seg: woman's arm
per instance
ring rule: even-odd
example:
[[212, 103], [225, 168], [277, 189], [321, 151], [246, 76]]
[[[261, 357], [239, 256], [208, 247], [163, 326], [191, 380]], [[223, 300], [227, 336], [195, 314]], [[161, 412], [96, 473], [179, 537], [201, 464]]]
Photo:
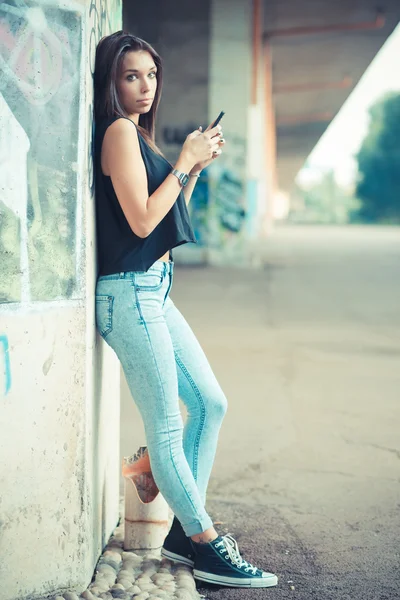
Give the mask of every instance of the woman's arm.
[[[102, 152], [104, 151], [103, 164], [107, 166], [115, 192], [125, 216], [132, 230], [138, 237], [145, 238], [153, 231], [169, 211], [175, 202], [181, 190], [181, 184], [175, 175], [169, 174], [160, 186], [156, 189], [154, 193], [148, 196], [146, 169], [141, 155], [138, 134], [135, 125], [126, 119], [118, 119], [109, 126], [104, 137]], [[188, 173], [194, 167], [194, 161], [189, 155], [182, 151], [175, 165], [175, 169]]]
[[200, 172], [200, 171], [195, 172], [197, 173], [189, 173], [190, 178], [187, 184], [183, 189], [183, 193], [185, 198], [186, 204], [187, 205], [189, 204], [193, 191], [198, 180], [198, 176]]

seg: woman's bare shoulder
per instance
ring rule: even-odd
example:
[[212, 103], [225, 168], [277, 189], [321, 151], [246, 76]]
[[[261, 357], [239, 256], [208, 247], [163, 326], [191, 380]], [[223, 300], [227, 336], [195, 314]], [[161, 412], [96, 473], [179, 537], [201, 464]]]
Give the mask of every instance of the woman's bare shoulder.
[[127, 135], [131, 136], [134, 130], [137, 138], [137, 129], [135, 123], [131, 120], [125, 117], [120, 117], [115, 120], [108, 126], [106, 130], [106, 134], [108, 133], [112, 135], [116, 135], [120, 136]]
[[121, 156], [128, 156], [133, 157], [140, 154], [139, 142], [137, 129], [134, 123], [129, 119], [121, 117], [117, 119], [108, 126], [105, 133], [102, 146], [102, 155], [101, 160], [103, 173], [110, 177], [110, 172], [111, 164], [116, 155]]

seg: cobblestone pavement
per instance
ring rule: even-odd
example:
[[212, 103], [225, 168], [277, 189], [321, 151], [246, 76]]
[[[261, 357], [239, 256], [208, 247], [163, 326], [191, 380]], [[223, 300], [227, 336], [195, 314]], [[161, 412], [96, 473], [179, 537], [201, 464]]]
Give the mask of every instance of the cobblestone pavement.
[[129, 600], [133, 599], [138, 600], [200, 600], [206, 597], [195, 590], [196, 586], [191, 567], [173, 562], [161, 556], [160, 549], [146, 550], [124, 551], [123, 547], [124, 535], [124, 515], [123, 498], [121, 498], [120, 507], [120, 522], [113, 533], [96, 566], [92, 581], [86, 590], [79, 594], [72, 591], [65, 592], [61, 595], [53, 596], [52, 600]]

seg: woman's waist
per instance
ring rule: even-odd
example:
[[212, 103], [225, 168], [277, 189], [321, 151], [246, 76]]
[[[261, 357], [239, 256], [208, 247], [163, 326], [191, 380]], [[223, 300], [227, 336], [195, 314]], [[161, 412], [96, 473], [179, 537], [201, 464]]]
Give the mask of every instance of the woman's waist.
[[144, 275], [148, 273], [166, 273], [173, 270], [174, 261], [170, 259], [168, 260], [156, 260], [147, 270], [141, 269], [127, 270], [117, 271], [113, 273], [104, 274], [97, 277], [97, 281], [108, 281], [124, 279], [134, 279], [135, 276]]

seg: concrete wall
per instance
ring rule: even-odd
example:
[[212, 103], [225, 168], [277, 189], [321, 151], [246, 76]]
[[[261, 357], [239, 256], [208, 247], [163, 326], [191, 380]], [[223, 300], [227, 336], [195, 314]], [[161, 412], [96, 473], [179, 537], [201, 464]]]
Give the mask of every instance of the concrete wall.
[[121, 28], [121, 0], [57, 1], [24, 3], [6, 2], [0, 4], [0, 60], [2, 71], [0, 91], [0, 391], [0, 575], [2, 600], [37, 598], [71, 588], [82, 591], [90, 581], [98, 557], [118, 519], [119, 433], [119, 365], [114, 355], [94, 332], [94, 263], [93, 174], [90, 146], [92, 130], [92, 73], [96, 44], [102, 35]]

